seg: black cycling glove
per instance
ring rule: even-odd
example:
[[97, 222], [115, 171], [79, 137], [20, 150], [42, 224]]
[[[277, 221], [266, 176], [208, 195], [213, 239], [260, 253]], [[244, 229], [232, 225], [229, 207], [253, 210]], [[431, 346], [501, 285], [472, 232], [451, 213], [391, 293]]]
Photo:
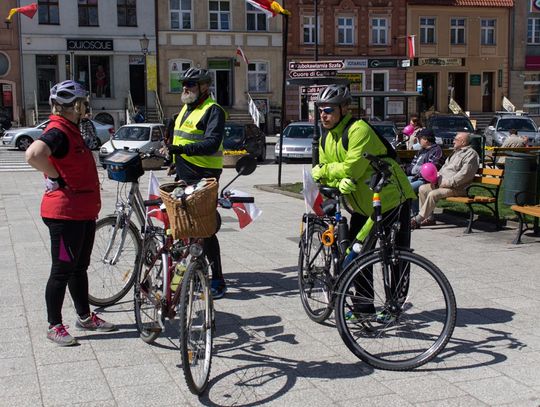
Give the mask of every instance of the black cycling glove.
[[167, 147], [168, 149], [169, 154], [173, 155], [174, 154], [176, 155], [185, 153], [184, 152], [184, 147], [182, 146], [174, 145], [170, 145]]

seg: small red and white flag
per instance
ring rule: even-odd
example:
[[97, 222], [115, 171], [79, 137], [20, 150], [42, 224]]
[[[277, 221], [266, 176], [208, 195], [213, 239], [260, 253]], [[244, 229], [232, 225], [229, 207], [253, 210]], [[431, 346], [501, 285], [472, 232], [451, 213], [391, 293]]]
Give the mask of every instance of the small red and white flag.
[[274, 17], [278, 14], [287, 15], [291, 15], [290, 11], [283, 8], [277, 1], [273, 0], [246, 0], [246, 2], [266, 13], [269, 17]]
[[415, 35], [408, 35], [407, 38], [407, 44], [408, 54], [408, 58], [411, 59], [415, 58]]
[[237, 47], [236, 52], [236, 54], [242, 58], [246, 64], [249, 64], [249, 62], [244, 52], [241, 48], [242, 47]]
[[[148, 200], [154, 200], [160, 198], [159, 187], [159, 182], [157, 178], [151, 170], [150, 175], [148, 191]], [[160, 210], [159, 206], [151, 206], [147, 208], [147, 212], [157, 209], [157, 210], [149, 215], [149, 217], [153, 217], [159, 220], [164, 224], [166, 229], [169, 228], [169, 220], [166, 212]]]
[[303, 166], [303, 191], [304, 199], [306, 206], [306, 211], [312, 210], [316, 215], [320, 216], [324, 215], [321, 205], [323, 201], [323, 198], [319, 190], [317, 185], [313, 179], [311, 174], [311, 170]]
[[[262, 214], [262, 210], [253, 203], [233, 203], [232, 208], [237, 216], [239, 223], [239, 227], [242, 229], [249, 225], [249, 224], [255, 220]], [[235, 190], [231, 190], [232, 196], [239, 197], [250, 197], [247, 193], [241, 191]]]

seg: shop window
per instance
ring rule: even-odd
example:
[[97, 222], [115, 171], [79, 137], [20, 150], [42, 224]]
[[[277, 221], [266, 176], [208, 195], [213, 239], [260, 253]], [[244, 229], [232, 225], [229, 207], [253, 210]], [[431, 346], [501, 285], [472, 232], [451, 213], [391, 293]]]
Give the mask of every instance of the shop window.
[[246, 8], [247, 30], [250, 31], [267, 31], [267, 24], [268, 18], [265, 13], [250, 4], [246, 3]]
[[117, 0], [117, 16], [118, 26], [137, 26], [136, 0]]
[[540, 44], [540, 18], [529, 18], [528, 20], [527, 41], [528, 44]]
[[192, 28], [192, 4], [191, 0], [170, 0], [169, 4], [170, 8], [170, 19], [171, 29], [176, 30], [183, 30]]
[[38, 3], [38, 20], [39, 24], [45, 25], [49, 24], [50, 25], [59, 25], [59, 9], [58, 0], [39, 0]]
[[420, 44], [435, 44], [435, 35], [436, 31], [435, 18], [422, 17], [420, 20]]
[[230, 19], [231, 15], [230, 10], [230, 2], [222, 0], [220, 1], [214, 1], [210, 0], [209, 3], [209, 28], [212, 30], [230, 30]]
[[[302, 18], [303, 24], [302, 23], [303, 37], [303, 44], [315, 44], [315, 16], [308, 16], [304, 15]], [[318, 21], [318, 31], [317, 35], [318, 43], [319, 45], [321, 42], [321, 32], [320, 15], [317, 19]]]
[[337, 17], [337, 32], [338, 42], [337, 40], [338, 45], [354, 45], [354, 17]]
[[524, 102], [523, 104], [524, 110], [532, 114], [540, 114], [540, 74], [526, 74], [524, 82]]
[[111, 98], [111, 91], [110, 58], [109, 56], [95, 56], [77, 55], [75, 58], [75, 79], [82, 84], [89, 90], [92, 97], [101, 98]]
[[98, 13], [98, 0], [78, 0], [78, 8], [79, 26], [99, 26]]
[[388, 45], [388, 19], [384, 18], [371, 18], [371, 45]]
[[192, 67], [192, 62], [188, 60], [178, 59], [169, 60], [169, 92], [174, 93], [178, 93], [182, 92], [182, 85], [179, 80], [180, 73]]
[[250, 62], [248, 65], [248, 92], [268, 92], [268, 64], [265, 62]]
[[481, 45], [490, 45], [488, 46], [496, 45], [495, 39], [496, 19], [481, 19]]
[[451, 20], [450, 37], [450, 41], [452, 45], [465, 45], [465, 19], [461, 18], [452, 18]]

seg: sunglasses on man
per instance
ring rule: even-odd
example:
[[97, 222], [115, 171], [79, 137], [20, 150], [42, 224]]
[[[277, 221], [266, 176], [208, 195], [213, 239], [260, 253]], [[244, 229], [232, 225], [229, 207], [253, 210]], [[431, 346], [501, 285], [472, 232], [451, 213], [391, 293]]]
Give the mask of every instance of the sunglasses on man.
[[330, 114], [334, 112], [335, 110], [335, 108], [333, 107], [325, 107], [323, 108], [319, 108], [319, 110], [320, 114], [324, 113], [326, 114]]
[[197, 86], [197, 82], [191, 81], [184, 81], [182, 85], [183, 87], [192, 88]]

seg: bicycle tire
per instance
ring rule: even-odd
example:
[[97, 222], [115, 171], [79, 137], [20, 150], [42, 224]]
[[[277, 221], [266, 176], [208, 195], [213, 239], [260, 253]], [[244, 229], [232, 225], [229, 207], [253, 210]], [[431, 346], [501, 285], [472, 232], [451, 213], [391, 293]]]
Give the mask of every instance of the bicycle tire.
[[[431, 361], [442, 351], [450, 339], [456, 322], [456, 305], [455, 298], [451, 285], [440, 269], [424, 257], [408, 251], [396, 251], [395, 256], [400, 266], [408, 265], [409, 269], [408, 277], [403, 273], [392, 282], [394, 288], [387, 286], [388, 296], [384, 289], [383, 274], [381, 266], [385, 264], [382, 258], [381, 252], [378, 250], [358, 259], [347, 268], [340, 280], [335, 308], [338, 332], [348, 348], [359, 358], [375, 368], [398, 371], [411, 370]], [[353, 313], [358, 310], [364, 297], [364, 306], [371, 302], [375, 307], [376, 314]], [[372, 283], [359, 284], [360, 278], [369, 279], [370, 272], [372, 276]], [[362, 295], [362, 291], [368, 286], [372, 288], [373, 294]], [[395, 300], [393, 309], [388, 304]]]
[[212, 300], [204, 263], [201, 259], [190, 262], [181, 283], [180, 307], [180, 345], [182, 365], [185, 381], [190, 391], [198, 396], [204, 392], [208, 384], [211, 369], [213, 336], [213, 319]]
[[[141, 246], [140, 236], [137, 228], [131, 221], [128, 225], [128, 229], [120, 257], [114, 266], [109, 261], [103, 260], [116, 225], [116, 216], [109, 216], [97, 221], [94, 245], [88, 270], [88, 298], [90, 304], [103, 307], [115, 304], [127, 294], [132, 287], [135, 277], [134, 270], [136, 266]], [[112, 248], [109, 252], [109, 257], [116, 252], [121, 238], [123, 225], [116, 232]]]
[[[134, 273], [136, 277], [134, 287], [134, 312], [137, 329], [142, 340], [147, 343], [153, 343], [159, 336], [161, 332], [161, 326], [159, 325], [162, 295], [163, 291], [163, 267], [161, 257], [157, 259], [153, 262], [154, 259], [147, 256], [156, 256], [156, 253], [147, 255], [146, 252], [153, 252], [155, 247], [159, 247], [162, 244], [154, 238], [149, 238], [143, 248], [144, 254], [137, 263], [136, 273]], [[150, 267], [149, 272], [146, 266]]]
[[305, 229], [301, 236], [298, 262], [298, 282], [301, 302], [305, 311], [309, 318], [315, 322], [320, 323], [324, 322], [331, 315], [333, 310], [332, 303], [332, 288], [333, 284], [330, 269], [332, 266], [332, 257], [331, 248], [321, 244], [321, 235], [327, 228], [324, 223], [311, 221], [308, 219]]

